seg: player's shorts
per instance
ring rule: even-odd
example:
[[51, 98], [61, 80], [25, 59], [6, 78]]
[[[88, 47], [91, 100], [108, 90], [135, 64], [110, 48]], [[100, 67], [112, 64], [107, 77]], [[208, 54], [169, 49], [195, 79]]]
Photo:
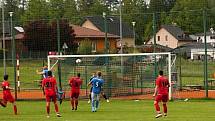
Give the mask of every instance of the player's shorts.
[[168, 100], [168, 94], [159, 94], [155, 97], [155, 101], [160, 102], [160, 101], [165, 102], [169, 101]]
[[72, 92], [71, 94], [71, 98], [76, 98], [77, 99], [78, 98], [80, 93], [78, 92]]
[[11, 94], [4, 94], [3, 97], [3, 102], [6, 103], [9, 101], [11, 103], [15, 102], [15, 100]]
[[52, 102], [50, 101], [56, 102], [57, 98], [56, 94], [51, 94], [53, 95], [46, 94], [46, 102]]

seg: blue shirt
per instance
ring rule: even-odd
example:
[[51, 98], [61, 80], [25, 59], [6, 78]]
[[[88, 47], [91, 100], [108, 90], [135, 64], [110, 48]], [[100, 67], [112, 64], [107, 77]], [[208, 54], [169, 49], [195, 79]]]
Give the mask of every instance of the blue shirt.
[[43, 78], [48, 78], [48, 69], [44, 69], [43, 72]]
[[101, 92], [101, 88], [104, 82], [104, 80], [100, 78], [96, 77], [94, 77], [91, 81], [93, 89], [92, 90], [93, 93], [98, 94]]

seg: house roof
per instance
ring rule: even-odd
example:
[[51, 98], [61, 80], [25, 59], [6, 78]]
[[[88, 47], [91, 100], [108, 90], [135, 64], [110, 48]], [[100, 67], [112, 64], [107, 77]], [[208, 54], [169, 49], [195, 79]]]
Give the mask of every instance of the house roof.
[[[177, 53], [181, 52], [182, 51], [190, 51], [192, 49], [204, 49], [205, 48], [204, 45], [205, 47], [204, 43], [200, 43], [194, 42], [192, 43], [188, 43], [180, 46], [172, 50], [172, 52]], [[214, 47], [209, 43], [207, 43], [207, 49], [214, 49]]]
[[[72, 25], [72, 29], [73, 29], [76, 36], [74, 37], [85, 38], [105, 38], [105, 33], [103, 32], [98, 31], [91, 29], [87, 28], [74, 25]], [[107, 37], [110, 38], [119, 38], [119, 36], [113, 34], [109, 34], [108, 32]]]
[[[23, 40], [24, 38], [24, 33], [20, 33], [16, 34], [14, 38], [16, 39], [14, 40]], [[6, 41], [11, 40], [11, 37], [9, 36], [7, 36], [4, 38]], [[3, 39], [1, 38], [0, 38], [1, 41]]]
[[163, 28], [169, 32], [171, 34], [178, 40], [180, 41], [181, 40], [182, 41], [187, 40], [190, 41], [188, 40], [192, 41], [193, 39], [188, 36], [190, 35], [185, 34], [185, 32], [180, 28], [174, 25], [162, 25], [161, 28]]
[[[118, 17], [112, 16], [107, 16], [107, 32], [111, 34], [114, 34], [120, 36], [120, 21]], [[94, 24], [100, 31], [105, 32], [104, 22], [104, 18], [101, 16], [89, 16], [84, 19], [87, 20], [88, 20]], [[133, 32], [131, 28], [129, 26], [122, 22], [122, 36], [125, 37], [133, 37]]]
[[[210, 36], [214, 35], [215, 37], [215, 33], [213, 34], [210, 32], [206, 32], [206, 36]], [[197, 33], [196, 36], [204, 36], [204, 33]]]

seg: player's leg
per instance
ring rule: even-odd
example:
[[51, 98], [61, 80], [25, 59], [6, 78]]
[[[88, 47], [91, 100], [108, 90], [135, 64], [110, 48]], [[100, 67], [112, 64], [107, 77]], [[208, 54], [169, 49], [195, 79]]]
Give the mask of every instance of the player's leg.
[[98, 109], [99, 105], [99, 94], [96, 94], [96, 106], [95, 111]]
[[14, 114], [17, 115], [17, 107], [15, 102], [12, 103], [13, 105]]
[[51, 97], [53, 98], [52, 99], [54, 104], [55, 110], [57, 117], [61, 117], [61, 115], [60, 115], [58, 106], [57, 101], [56, 95]]
[[93, 86], [92, 88], [91, 86], [90, 90], [88, 103], [90, 103], [91, 99], [92, 101], [91, 95]]
[[161, 111], [160, 113], [160, 108], [159, 103], [161, 100], [161, 95], [157, 95], [155, 98], [154, 105], [157, 115], [156, 114], [155, 118], [158, 118], [162, 116]]
[[75, 110], [77, 110], [78, 104], [79, 93], [76, 93], [75, 98]]
[[74, 104], [75, 102], [74, 97], [74, 93], [71, 93], [71, 97], [70, 101], [71, 105], [71, 109], [74, 110]]
[[0, 105], [3, 107], [6, 107], [6, 103], [5, 105], [4, 101], [0, 101]]
[[12, 95], [8, 95], [7, 97], [7, 101], [8, 101], [13, 104], [13, 106], [14, 114], [17, 115], [17, 107], [15, 101], [15, 100]]
[[46, 106], [47, 118], [51, 117], [50, 116], [50, 101], [46, 101]]
[[167, 116], [167, 107], [168, 95], [163, 95], [162, 99], [163, 105], [163, 110], [164, 116]]
[[108, 102], [109, 102], [109, 100], [105, 93], [103, 92], [102, 91], [102, 95], [104, 99]]
[[91, 95], [91, 100], [92, 98], [91, 102], [92, 112], [95, 112], [95, 105], [94, 107], [95, 103], [95, 93], [92, 92]]

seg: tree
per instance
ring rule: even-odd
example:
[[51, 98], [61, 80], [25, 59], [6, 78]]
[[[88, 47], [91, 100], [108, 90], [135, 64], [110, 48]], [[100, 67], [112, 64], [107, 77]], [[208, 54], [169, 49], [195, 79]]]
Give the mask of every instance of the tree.
[[30, 51], [54, 51], [51, 49], [52, 43], [53, 45], [51, 38], [51, 27], [48, 23], [48, 21], [40, 20], [35, 21], [30, 22], [25, 26], [24, 27], [25, 32], [24, 39], [24, 45], [27, 46]]
[[49, 8], [47, 3], [46, 0], [30, 0], [26, 8], [26, 12], [25, 10], [23, 17], [22, 15], [22, 20], [24, 23], [30, 20], [33, 20], [31, 21], [35, 20], [48, 19], [49, 17], [49, 13], [46, 11], [49, 11]]
[[90, 40], [89, 39], [85, 39], [81, 41], [78, 51], [79, 54], [91, 54], [92, 50], [92, 46]]
[[165, 24], [166, 23], [172, 24], [173, 23], [179, 26], [185, 31], [190, 33], [194, 33], [203, 32], [203, 10], [207, 5], [207, 1], [203, 0], [188, 0], [190, 1], [184, 0], [177, 0], [175, 5], [168, 16], [166, 18]]
[[[30, 51], [47, 51], [45, 52], [52, 51], [57, 51], [58, 49], [57, 30], [57, 22], [55, 21], [53, 21], [50, 25], [49, 21], [42, 20], [38, 20], [29, 23], [24, 27], [25, 31], [24, 41], [24, 45], [26, 45]], [[75, 38], [74, 31], [69, 25], [68, 21], [64, 20], [61, 20], [60, 23], [60, 47], [62, 47], [65, 42], [69, 48], [70, 51], [76, 50], [77, 46], [74, 42], [74, 36]]]

